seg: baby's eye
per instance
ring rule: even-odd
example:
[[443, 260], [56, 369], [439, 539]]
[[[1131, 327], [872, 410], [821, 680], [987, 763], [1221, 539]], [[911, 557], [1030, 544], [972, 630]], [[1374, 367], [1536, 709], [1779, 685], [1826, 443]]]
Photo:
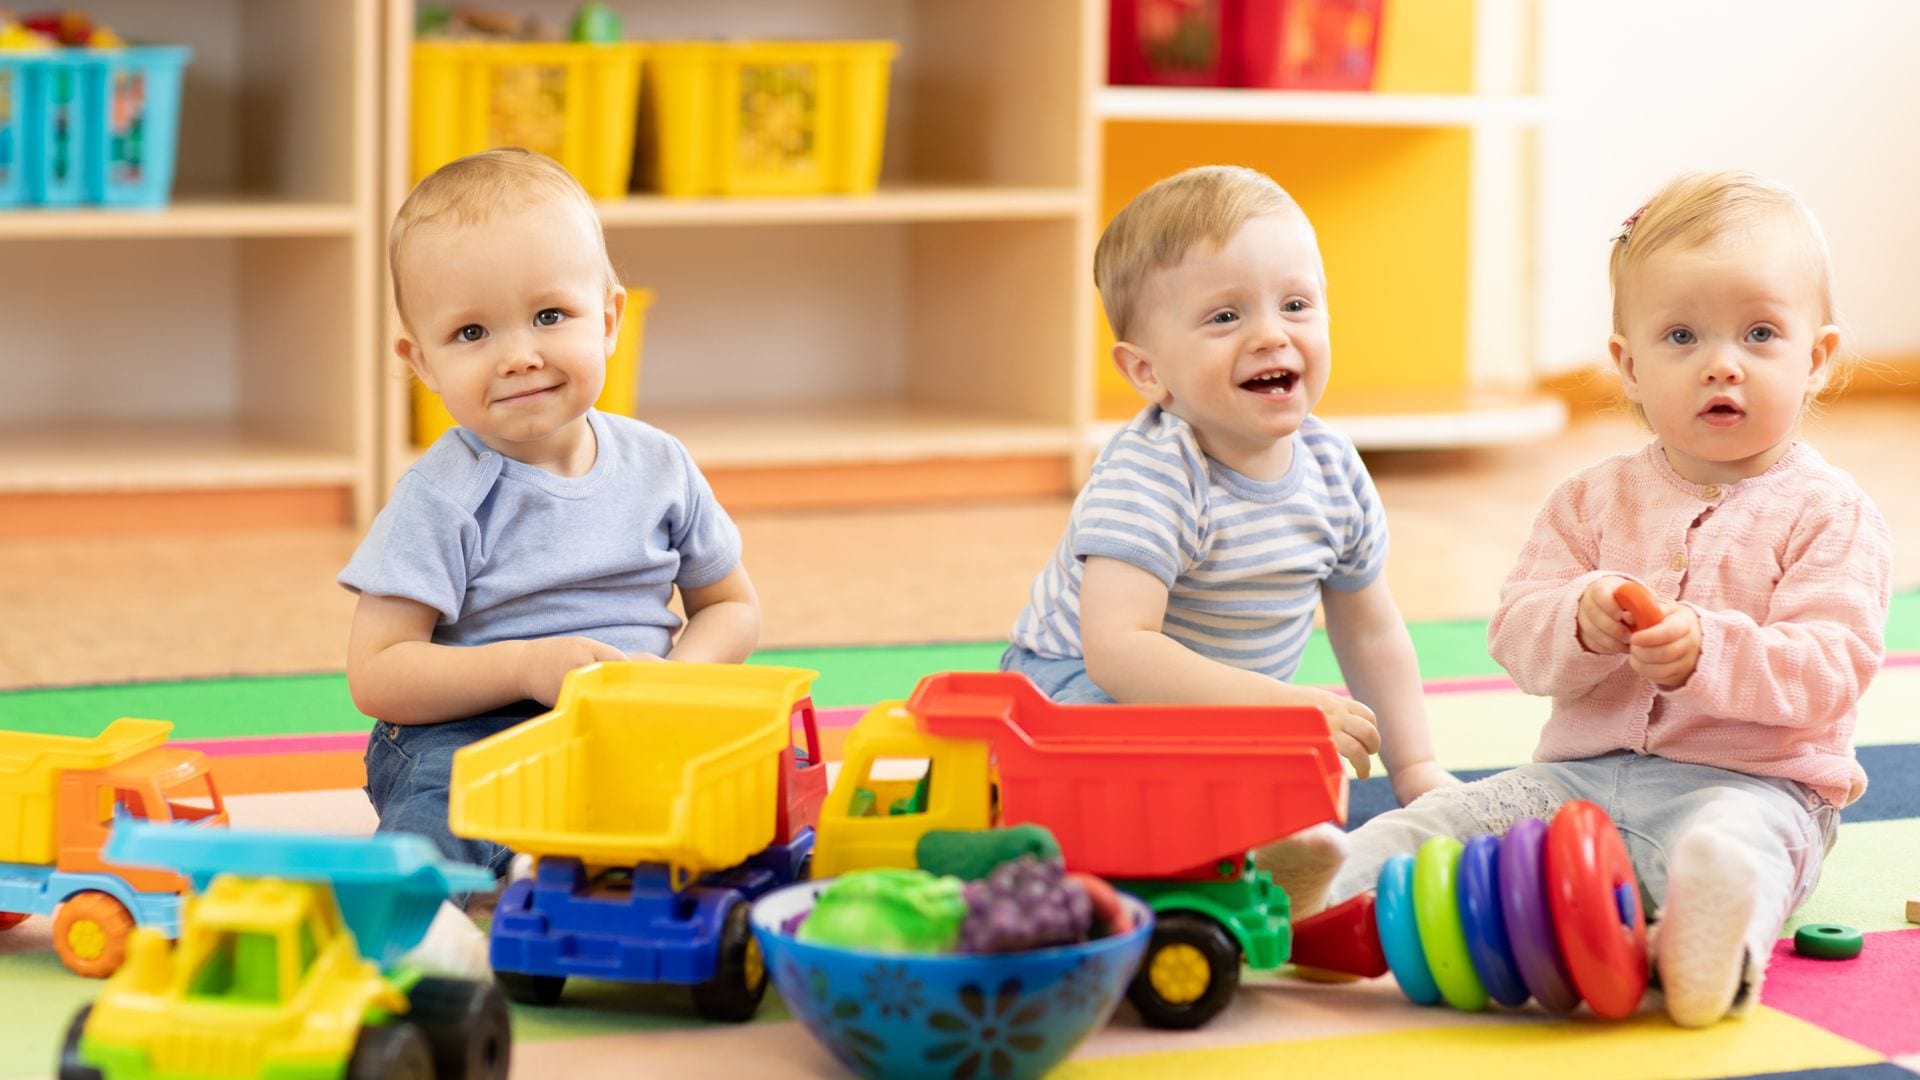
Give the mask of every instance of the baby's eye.
[[469, 343], [480, 341], [486, 336], [485, 328], [477, 324], [469, 324], [458, 329], [454, 336], [456, 340]]
[[1229, 310], [1224, 310], [1214, 313], [1210, 318], [1208, 322], [1219, 325], [1225, 325], [1230, 324], [1238, 320], [1237, 312]]
[[564, 318], [564, 313], [557, 309], [549, 308], [539, 311], [535, 318], [536, 324], [545, 327], [557, 326]]
[[1684, 328], [1674, 328], [1665, 335], [1665, 340], [1671, 344], [1683, 346], [1695, 343], [1695, 336], [1691, 330]]
[[1765, 343], [1774, 339], [1778, 334], [1770, 327], [1760, 326], [1752, 329], [1747, 336], [1749, 341], [1755, 343]]
[[1282, 308], [1283, 312], [1290, 313], [1297, 313], [1306, 310], [1308, 305], [1305, 300], [1298, 298], [1292, 298], [1283, 303]]

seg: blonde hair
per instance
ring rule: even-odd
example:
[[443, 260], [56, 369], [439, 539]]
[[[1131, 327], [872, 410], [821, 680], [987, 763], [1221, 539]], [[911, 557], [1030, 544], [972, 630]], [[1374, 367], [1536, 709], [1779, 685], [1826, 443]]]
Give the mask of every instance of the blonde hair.
[[574, 203], [587, 215], [605, 269], [609, 290], [619, 288], [620, 280], [608, 257], [604, 234], [591, 198], [573, 175], [550, 157], [518, 147], [502, 147], [463, 157], [444, 165], [417, 184], [398, 211], [389, 233], [388, 256], [396, 303], [404, 321], [406, 317], [401, 295], [401, 255], [408, 236], [422, 226], [446, 222], [465, 226], [485, 222], [504, 207], [523, 208], [549, 198]]
[[[1613, 334], [1625, 334], [1625, 287], [1630, 275], [1651, 256], [1663, 250], [1696, 248], [1730, 232], [1749, 229], [1764, 223], [1786, 222], [1798, 229], [1816, 263], [1820, 325], [1840, 324], [1833, 300], [1834, 269], [1831, 252], [1820, 224], [1796, 193], [1787, 187], [1741, 170], [1683, 174], [1668, 182], [1624, 224], [1614, 241], [1609, 265]], [[1851, 370], [1843, 351], [1828, 358], [1824, 384], [1809, 402], [1841, 389]], [[1628, 409], [1645, 422], [1644, 413], [1637, 404], [1628, 403]]]
[[1203, 241], [1215, 248], [1225, 245], [1246, 221], [1255, 217], [1289, 211], [1300, 213], [1297, 202], [1271, 178], [1255, 170], [1238, 166], [1205, 166], [1193, 168], [1157, 182], [1131, 200], [1110, 222], [1097, 244], [1094, 259], [1094, 279], [1115, 338], [1126, 341], [1136, 325], [1141, 289], [1149, 273], [1178, 264], [1194, 245]]

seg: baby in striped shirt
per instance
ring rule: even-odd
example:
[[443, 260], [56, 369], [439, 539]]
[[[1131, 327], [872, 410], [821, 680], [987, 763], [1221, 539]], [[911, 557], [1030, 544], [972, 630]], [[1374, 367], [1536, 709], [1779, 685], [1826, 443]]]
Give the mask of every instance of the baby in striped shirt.
[[[1795, 437], [1802, 415], [1843, 370], [1830, 254], [1817, 222], [1793, 192], [1741, 172], [1678, 177], [1626, 222], [1613, 243], [1614, 330], [1609, 347], [1629, 404], [1655, 435], [1651, 444], [1580, 470], [1551, 494], [1505, 585], [1489, 631], [1489, 650], [1523, 691], [1553, 699], [1532, 763], [1439, 792], [1369, 821], [1350, 836], [1351, 854], [1328, 887], [1295, 892], [1296, 914], [1372, 889], [1384, 862], [1435, 835], [1503, 834], [1520, 817], [1545, 818], [1573, 798], [1600, 804], [1620, 829], [1648, 911], [1658, 913], [1651, 946], [1669, 1017], [1683, 1026], [1706, 1026], [1752, 1003], [1784, 921], [1814, 889], [1843, 808], [1867, 787], [1853, 744], [1857, 702], [1882, 664], [1893, 558], [1889, 526], [1854, 480]], [[1660, 620], [1639, 626], [1614, 598], [1624, 580], [1638, 581], [1659, 600]]]
[[[1000, 666], [1025, 674], [1054, 701], [1315, 706], [1325, 714], [1339, 750], [1362, 778], [1378, 750], [1402, 803], [1454, 780], [1434, 762], [1414, 647], [1383, 574], [1389, 538], [1378, 495], [1351, 441], [1310, 414], [1328, 384], [1331, 369], [1326, 278], [1313, 227], [1295, 201], [1269, 177], [1250, 169], [1212, 165], [1182, 172], [1141, 192], [1108, 226], [1095, 252], [1094, 274], [1116, 340], [1113, 361], [1149, 404], [1105, 446], [1073, 508], [1064, 539], [1035, 582]], [[1352, 697], [1291, 683], [1322, 604], [1328, 633]], [[1261, 858], [1284, 884], [1295, 856], [1314, 866], [1316, 846], [1310, 839], [1271, 848]]]

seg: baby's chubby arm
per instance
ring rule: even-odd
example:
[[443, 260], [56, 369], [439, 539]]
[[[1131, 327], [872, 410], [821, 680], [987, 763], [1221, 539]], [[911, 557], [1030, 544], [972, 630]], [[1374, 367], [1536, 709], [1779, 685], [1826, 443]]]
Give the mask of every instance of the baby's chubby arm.
[[1372, 707], [1379, 719], [1381, 757], [1390, 776], [1397, 800], [1404, 806], [1431, 789], [1459, 782], [1436, 763], [1424, 703], [1424, 690], [1412, 641], [1383, 574], [1359, 589], [1345, 591], [1329, 588], [1322, 590], [1328, 636], [1347, 685], [1355, 697]]
[[626, 660], [625, 652], [585, 636], [506, 641], [480, 646], [435, 645], [430, 638], [440, 615], [433, 608], [407, 598], [362, 593], [358, 601], [351, 629], [347, 672], [354, 705], [366, 715], [400, 725], [434, 723], [470, 716], [529, 697], [549, 707], [556, 701], [565, 673], [594, 662]]
[[1370, 771], [1370, 756], [1381, 745], [1372, 712], [1365, 704], [1315, 688], [1296, 686], [1203, 657], [1161, 632], [1168, 596], [1167, 587], [1151, 573], [1117, 559], [1088, 556], [1080, 593], [1081, 634], [1088, 674], [1098, 686], [1117, 701], [1130, 703], [1300, 705], [1316, 706], [1326, 715], [1337, 749], [1363, 779]]
[[757, 644], [761, 623], [761, 611], [756, 591], [742, 563], [718, 581], [704, 587], [681, 590], [681, 599], [687, 614], [687, 624], [665, 658], [671, 661], [737, 663], [745, 661]]

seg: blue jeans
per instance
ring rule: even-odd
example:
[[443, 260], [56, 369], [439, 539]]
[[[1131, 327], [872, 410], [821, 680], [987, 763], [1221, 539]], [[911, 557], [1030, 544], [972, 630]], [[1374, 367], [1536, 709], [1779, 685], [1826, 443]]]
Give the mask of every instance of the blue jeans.
[[370, 734], [364, 759], [367, 776], [366, 792], [379, 817], [377, 831], [413, 833], [425, 837], [448, 858], [485, 867], [501, 878], [506, 874], [513, 852], [489, 841], [456, 837], [449, 830], [448, 807], [452, 755], [459, 749], [548, 711], [535, 701], [521, 701], [470, 718], [439, 723], [400, 726], [379, 720]]
[[1061, 704], [1114, 704], [1114, 699], [1102, 690], [1087, 673], [1084, 658], [1054, 659], [1045, 658], [1019, 645], [1012, 645], [1004, 652], [1000, 662], [1000, 670], [1025, 674], [1048, 699]]

